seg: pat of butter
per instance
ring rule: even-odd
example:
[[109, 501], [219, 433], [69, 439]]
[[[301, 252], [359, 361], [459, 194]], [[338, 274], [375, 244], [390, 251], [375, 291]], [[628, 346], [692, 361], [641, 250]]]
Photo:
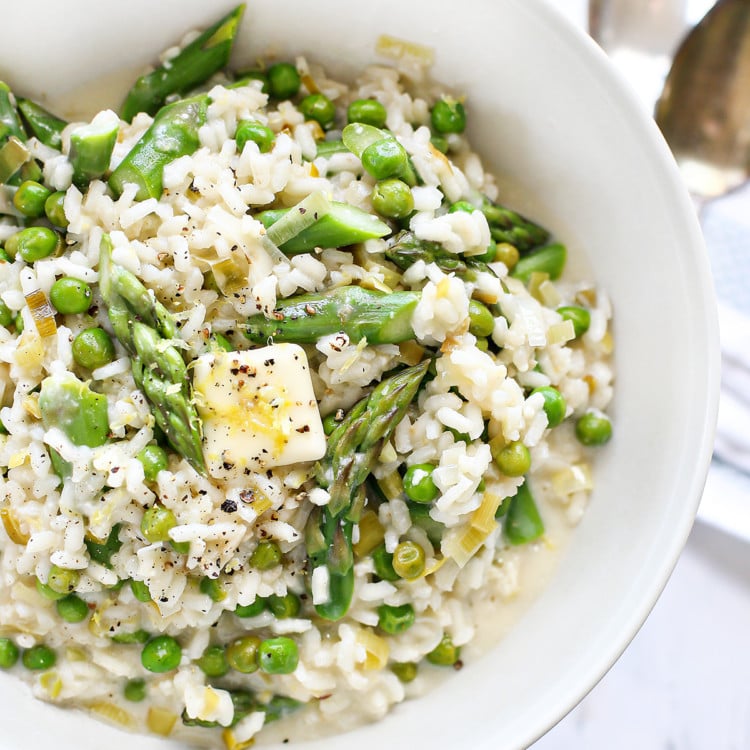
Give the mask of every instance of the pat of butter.
[[258, 349], [234, 352], [215, 352], [198, 357], [194, 369], [193, 382], [197, 408], [203, 423], [204, 455], [210, 475], [215, 478], [234, 478], [255, 471], [323, 458], [326, 448], [326, 440], [313, 388], [305, 351], [296, 344], [277, 344]]

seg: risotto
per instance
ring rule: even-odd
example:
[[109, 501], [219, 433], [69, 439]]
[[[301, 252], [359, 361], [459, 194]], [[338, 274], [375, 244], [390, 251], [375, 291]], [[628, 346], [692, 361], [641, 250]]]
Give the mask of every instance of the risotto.
[[352, 83], [338, 82], [304, 58], [229, 73], [226, 66], [243, 11], [241, 6], [203, 33], [192, 33], [135, 83], [119, 113], [104, 109], [88, 122], [69, 122], [0, 86], [0, 445], [0, 667], [28, 682], [37, 698], [83, 709], [124, 728], [230, 750], [248, 748], [276, 721], [276, 737], [305, 738], [379, 719], [397, 703], [422, 693], [433, 677], [462, 667], [494, 633], [482, 611], [507, 608], [522, 588], [524, 570], [553, 555], [560, 536], [548, 530], [578, 522], [592, 488], [591, 454], [612, 436], [606, 409], [612, 396], [610, 305], [605, 291], [564, 274], [566, 248], [539, 225], [508, 207], [465, 136], [468, 103], [429, 80], [429, 51], [384, 38], [380, 52], [398, 55], [398, 67], [371, 66]]

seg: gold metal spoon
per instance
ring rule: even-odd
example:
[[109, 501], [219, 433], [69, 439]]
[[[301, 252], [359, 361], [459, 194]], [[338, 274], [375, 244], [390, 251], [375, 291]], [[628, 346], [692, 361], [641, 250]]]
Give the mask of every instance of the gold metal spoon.
[[656, 106], [655, 118], [672, 150], [692, 194], [700, 200], [717, 197], [745, 183], [750, 175], [750, 0], [719, 0], [698, 25], [692, 29], [678, 49], [660, 99]]

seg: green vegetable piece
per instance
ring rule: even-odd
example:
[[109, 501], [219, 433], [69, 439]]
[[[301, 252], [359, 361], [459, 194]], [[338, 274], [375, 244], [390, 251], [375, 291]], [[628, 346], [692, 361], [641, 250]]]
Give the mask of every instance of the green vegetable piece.
[[38, 182], [32, 180], [28, 180], [21, 183], [13, 197], [13, 203], [15, 208], [26, 217], [31, 218], [37, 218], [43, 214], [45, 203], [51, 192], [48, 188]]
[[408, 540], [398, 544], [393, 554], [393, 568], [400, 578], [408, 580], [412, 580], [421, 576], [424, 571], [425, 565], [425, 553], [423, 548], [418, 544], [410, 540]]
[[517, 494], [511, 497], [506, 515], [504, 527], [504, 534], [507, 540], [513, 545], [522, 545], [539, 539], [544, 533], [544, 525], [529, 486], [528, 479], [519, 488]]
[[495, 463], [502, 473], [509, 477], [515, 477], [522, 476], [528, 472], [531, 464], [531, 457], [528, 449], [522, 441], [518, 440], [504, 445], [498, 449], [495, 441], [491, 441], [490, 445]]
[[99, 447], [108, 440], [109, 427], [106, 396], [92, 391], [72, 374], [65, 374], [46, 378], [41, 385], [39, 404], [43, 423], [46, 429], [58, 427], [75, 446]]
[[220, 333], [214, 332], [212, 335], [212, 342], [221, 350], [227, 352], [232, 352], [236, 350], [233, 344], [227, 337]]
[[460, 134], [465, 130], [466, 124], [466, 115], [464, 106], [461, 102], [449, 97], [443, 97], [434, 104], [431, 110], [431, 123], [433, 128], [437, 133], [442, 135], [455, 133]]
[[534, 222], [504, 206], [493, 202], [482, 195], [480, 209], [484, 213], [490, 227], [492, 238], [498, 243], [507, 243], [523, 253], [547, 242], [549, 238], [549, 232]]
[[424, 503], [428, 504], [437, 498], [439, 491], [432, 478], [432, 474], [435, 468], [434, 464], [427, 463], [411, 465], [405, 472], [403, 479], [404, 492], [409, 499], [417, 503]]
[[284, 62], [274, 64], [269, 67], [267, 72], [269, 92], [272, 97], [279, 100], [283, 100], [290, 99], [298, 93], [301, 85], [301, 78], [296, 68], [293, 64]]
[[148, 542], [153, 543], [170, 541], [169, 531], [177, 525], [177, 521], [173, 511], [159, 504], [156, 504], [145, 511], [141, 521], [141, 532]]
[[13, 262], [13, 260], [4, 247], [0, 247], [0, 265]]
[[221, 602], [226, 598], [227, 594], [220, 580], [207, 577], [201, 579], [199, 586], [200, 591], [207, 596], [214, 602]]
[[296, 710], [303, 705], [300, 701], [281, 695], [275, 695], [265, 704], [261, 704], [260, 708], [265, 711], [266, 715], [265, 723], [267, 724], [282, 718]]
[[88, 603], [79, 597], [71, 594], [61, 599], [56, 602], [56, 609], [58, 614], [64, 621], [72, 624], [79, 623], [86, 619], [89, 613]]
[[14, 319], [14, 314], [8, 307], [5, 302], [0, 299], [0, 326], [7, 328], [10, 328], [13, 323]]
[[343, 417], [343, 411], [341, 411], [341, 418], [336, 418], [339, 416], [339, 412], [333, 412], [325, 416], [322, 421], [323, 426], [326, 436], [330, 435], [338, 425]]
[[408, 165], [408, 156], [402, 145], [393, 138], [384, 138], [367, 147], [363, 152], [361, 157], [363, 168], [377, 180], [400, 176]]
[[292, 592], [288, 592], [284, 596], [274, 595], [268, 596], [267, 605], [272, 614], [278, 619], [283, 619], [295, 617], [299, 614], [301, 607], [301, 602], [299, 597]]
[[16, 316], [14, 321], [15, 333], [19, 336], [23, 333], [24, 329], [24, 321], [23, 316], [20, 311]]
[[557, 280], [563, 272], [566, 260], [566, 247], [561, 244], [552, 244], [531, 251], [519, 260], [511, 272], [511, 276], [527, 283], [533, 273], [546, 273], [552, 281]]
[[244, 618], [250, 618], [258, 616], [266, 609], [267, 601], [261, 597], [257, 597], [251, 604], [245, 605], [239, 605], [235, 608], [234, 613], [237, 617]]
[[390, 665], [390, 669], [398, 678], [402, 682], [406, 684], [413, 682], [416, 678], [418, 673], [418, 664], [411, 662], [404, 662], [400, 663], [394, 663]]
[[149, 632], [143, 629], [138, 629], [131, 632], [120, 632], [111, 636], [111, 640], [115, 643], [122, 645], [143, 644], [149, 641], [151, 636]]
[[91, 123], [77, 127], [70, 133], [70, 147], [68, 158], [73, 168], [73, 183], [83, 191], [90, 182], [101, 177], [108, 171], [111, 158], [117, 139], [120, 123], [119, 118], [110, 110], [106, 110], [96, 115]]
[[136, 703], [144, 700], [147, 695], [147, 686], [145, 680], [141, 679], [132, 679], [126, 683], [123, 689], [123, 695], [126, 700]]
[[354, 101], [348, 106], [347, 113], [347, 119], [348, 123], [363, 123], [378, 128], [386, 127], [387, 113], [385, 106], [377, 100], [371, 99], [359, 99]]
[[50, 290], [50, 301], [57, 311], [62, 314], [78, 314], [86, 312], [90, 307], [92, 299], [92, 289], [86, 282], [70, 277], [62, 277], [54, 282]]
[[433, 147], [438, 151], [443, 154], [447, 154], [450, 148], [448, 140], [443, 136], [437, 135], [433, 135], [430, 140]]
[[381, 630], [390, 635], [396, 635], [404, 632], [410, 628], [415, 622], [415, 614], [413, 606], [408, 603], [398, 606], [393, 606], [384, 604], [378, 607], [378, 624]]
[[25, 668], [31, 671], [40, 671], [50, 669], [55, 665], [57, 658], [55, 651], [43, 644], [37, 644], [26, 650], [22, 656], [22, 662]]
[[237, 72], [235, 82], [229, 85], [228, 88], [238, 88], [252, 84], [252, 82], [257, 81], [261, 83], [260, 90], [264, 93], [269, 95], [270, 89], [268, 76], [264, 71], [257, 69], [250, 69]]
[[238, 152], [242, 154], [245, 144], [249, 141], [256, 143], [261, 153], [266, 153], [271, 150], [276, 137], [274, 132], [267, 125], [255, 120], [240, 120], [237, 125], [235, 137]]
[[226, 659], [229, 666], [234, 670], [241, 673], [246, 674], [254, 673], [258, 669], [259, 663], [259, 651], [261, 644], [261, 639], [256, 636], [249, 635], [240, 637], [228, 645], [226, 649]]
[[197, 661], [197, 665], [206, 676], [213, 678], [219, 678], [225, 676], [229, 671], [230, 667], [225, 650], [221, 645], [209, 645], [203, 652], [201, 656]]
[[45, 214], [50, 222], [56, 226], [65, 229], [69, 223], [64, 212], [64, 202], [66, 193], [62, 191], [52, 192], [45, 202], [44, 209]]
[[44, 598], [51, 601], [56, 601], [65, 597], [67, 593], [61, 593], [54, 590], [51, 587], [37, 579], [36, 582], [36, 588], [39, 594]]
[[558, 314], [565, 320], [570, 320], [573, 324], [575, 335], [577, 339], [586, 333], [590, 327], [591, 319], [590, 310], [579, 306], [562, 306], [557, 309]]
[[159, 635], [147, 642], [143, 648], [141, 655], [141, 662], [144, 668], [155, 673], [165, 673], [176, 669], [180, 664], [182, 657], [182, 650], [178, 642], [172, 637], [168, 635]]
[[354, 342], [358, 342], [365, 337], [370, 344], [398, 343], [416, 338], [411, 325], [412, 314], [420, 298], [420, 292], [402, 291], [387, 293], [365, 289], [357, 286], [337, 287], [327, 292], [307, 294], [279, 300], [273, 316], [268, 318], [261, 314], [248, 318], [245, 334], [254, 343], [264, 343], [271, 337], [277, 342], [316, 343], [321, 337], [342, 331]]
[[595, 409], [590, 409], [577, 420], [575, 429], [576, 437], [583, 445], [590, 446], [600, 446], [605, 444], [611, 439], [612, 433], [612, 425], [610, 419], [602, 411]]
[[312, 120], [316, 122], [325, 130], [329, 129], [333, 125], [336, 112], [335, 106], [331, 100], [323, 94], [319, 93], [307, 95], [300, 103], [298, 107], [307, 120]]
[[398, 178], [390, 178], [378, 182], [373, 190], [371, 198], [373, 208], [381, 215], [388, 218], [399, 219], [405, 218], [411, 214], [414, 209], [414, 200], [411, 190], [407, 184]]
[[324, 157], [328, 158], [333, 155], [339, 153], [347, 153], [348, 150], [341, 140], [324, 140], [318, 142], [317, 147], [316, 157]]
[[[391, 232], [390, 227], [373, 215], [349, 204], [333, 201], [329, 211], [314, 223], [289, 240], [280, 245], [280, 249], [287, 255], [293, 255], [309, 252], [318, 248], [335, 248], [344, 247], [387, 235]], [[255, 216], [268, 229], [292, 209], [270, 209], [260, 213]]]
[[[408, 501], [410, 515], [414, 526], [423, 530], [427, 535], [431, 543], [435, 546], [439, 548], [445, 529], [443, 524], [433, 519], [430, 515], [430, 511], [431, 505], [412, 501]], [[478, 492], [483, 491], [478, 488]]]
[[81, 331], [75, 338], [72, 345], [72, 352], [75, 362], [82, 367], [92, 370], [97, 369], [111, 362], [115, 356], [115, 346], [110, 336], [103, 328], [93, 327]]
[[129, 122], [138, 112], [146, 112], [151, 115], [155, 114], [164, 103], [168, 96], [175, 94], [183, 95], [206, 81], [215, 73], [227, 65], [245, 6], [241, 4], [203, 32], [175, 56], [151, 72], [139, 78], [128, 94], [122, 108], [122, 118]]
[[136, 457], [142, 464], [146, 481], [152, 482], [156, 481], [160, 472], [168, 469], [169, 462], [167, 452], [160, 446], [156, 444], [149, 444], [138, 453]]
[[151, 126], [112, 173], [109, 178], [108, 183], [116, 197], [120, 196], [126, 184], [131, 183], [138, 185], [137, 200], [144, 200], [151, 197], [160, 199], [163, 189], [163, 171], [165, 166], [182, 156], [190, 155], [196, 151], [200, 145], [199, 130], [206, 122], [209, 99], [205, 94], [175, 102], [164, 107], [157, 113]]
[[520, 254], [518, 250], [515, 246], [504, 242], [496, 243], [495, 250], [495, 256], [494, 260], [498, 262], [503, 262], [510, 272], [513, 270], [517, 264], [520, 258]]
[[482, 303], [472, 299], [469, 303], [469, 311], [470, 323], [469, 332], [478, 338], [487, 337], [491, 335], [494, 329], [495, 319], [491, 311]]
[[17, 663], [20, 653], [18, 648], [14, 642], [8, 638], [2, 637], [4, 638], [0, 638], [0, 669], [9, 669]]
[[22, 229], [6, 241], [6, 250], [11, 245], [14, 249], [13, 256], [18, 255], [28, 264], [61, 253], [64, 246], [61, 236], [53, 230], [42, 226], [34, 226]]
[[54, 149], [61, 150], [62, 144], [62, 132], [68, 123], [50, 112], [38, 104], [28, 99], [19, 99], [18, 108], [28, 131], [44, 144]]
[[18, 174], [25, 164], [27, 164], [31, 158], [31, 154], [25, 144], [15, 136], [11, 136], [0, 147], [0, 183], [4, 184], [15, 185], [26, 179], [30, 175]]
[[150, 591], [146, 583], [142, 581], [131, 579], [130, 582], [130, 587], [133, 594], [136, 599], [137, 600], [144, 603], [152, 601]]
[[551, 386], [543, 386], [532, 390], [531, 395], [542, 393], [544, 400], [544, 410], [547, 416], [549, 428], [557, 426], [564, 420], [567, 408], [566, 400], [562, 395], [559, 390]]
[[121, 528], [121, 524], [115, 524], [112, 528], [105, 542], [101, 543], [95, 541], [88, 538], [84, 538], [84, 544], [85, 544], [91, 560], [100, 564], [107, 568], [112, 569], [112, 556], [118, 552], [122, 546], [122, 542], [119, 538], [119, 533]]
[[261, 571], [269, 570], [277, 566], [281, 563], [282, 553], [277, 543], [269, 540], [259, 542], [249, 559], [250, 566]]
[[440, 642], [433, 651], [427, 654], [426, 658], [429, 663], [439, 666], [454, 666], [459, 662], [460, 656], [460, 648], [455, 646], [451, 638], [448, 634], [444, 634]]
[[15, 103], [15, 99], [8, 85], [4, 82], [0, 82], [0, 141], [5, 141], [10, 137], [14, 137], [21, 141], [25, 141], [27, 136], [20, 119]]
[[267, 674], [291, 674], [297, 667], [299, 659], [297, 644], [290, 638], [282, 636], [263, 640], [258, 649], [258, 660], [261, 671]]

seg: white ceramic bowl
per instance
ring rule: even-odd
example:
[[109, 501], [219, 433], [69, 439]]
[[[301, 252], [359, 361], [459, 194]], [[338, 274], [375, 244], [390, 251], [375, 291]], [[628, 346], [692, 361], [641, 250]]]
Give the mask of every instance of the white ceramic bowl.
[[[611, 666], [643, 622], [667, 580], [691, 527], [709, 460], [715, 416], [718, 375], [717, 330], [709, 269], [691, 204], [662, 140], [595, 46], [539, 0], [466, 0], [450, 10], [430, 0], [380, 0], [368, 4], [330, 0], [252, 0], [245, 16], [237, 57], [246, 61], [271, 51], [285, 58], [301, 52], [340, 73], [352, 73], [375, 60], [374, 42], [382, 32], [435, 47], [434, 78], [468, 94], [470, 136], [487, 163], [505, 177], [503, 199], [552, 227], [571, 248], [574, 262], [607, 288], [614, 302], [616, 351], [615, 437], [599, 458], [592, 502], [553, 580], [511, 634], [482, 660], [469, 665], [424, 699], [402, 705], [385, 720], [344, 737], [305, 745], [306, 750], [401, 747], [513, 749], [527, 746], [570, 710]], [[0, 76], [25, 95], [36, 96], [68, 89], [122, 67], [142, 66], [191, 27], [206, 25], [233, 3], [196, 0], [100, 2], [40, 0], [33, 4], [14, 3], [4, 8]], [[0, 690], [3, 719], [0, 748], [53, 747], [59, 750], [132, 748], [133, 738], [91, 720], [35, 702], [20, 684], [2, 675]], [[162, 741], [138, 738], [140, 750], [163, 750]]]

